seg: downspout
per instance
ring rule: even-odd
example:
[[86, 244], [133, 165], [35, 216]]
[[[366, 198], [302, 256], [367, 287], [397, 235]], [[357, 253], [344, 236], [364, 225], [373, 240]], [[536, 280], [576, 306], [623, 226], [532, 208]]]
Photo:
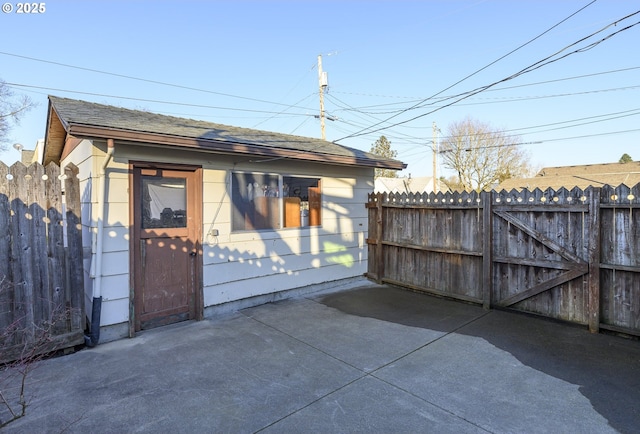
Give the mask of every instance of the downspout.
[[107, 152], [99, 174], [99, 188], [97, 198], [97, 214], [98, 216], [96, 242], [96, 250], [92, 267], [94, 280], [93, 285], [92, 315], [91, 320], [90, 335], [85, 337], [85, 344], [90, 347], [94, 347], [98, 344], [100, 336], [100, 327], [102, 296], [102, 274], [103, 252], [103, 239], [106, 195], [107, 191], [106, 186], [107, 182], [106, 173], [106, 169], [113, 156], [114, 150], [114, 139], [107, 139]]

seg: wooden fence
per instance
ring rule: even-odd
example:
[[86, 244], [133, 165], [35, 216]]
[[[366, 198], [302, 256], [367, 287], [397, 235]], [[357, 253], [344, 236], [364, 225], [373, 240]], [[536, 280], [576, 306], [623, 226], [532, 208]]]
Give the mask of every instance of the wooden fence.
[[640, 183], [632, 188], [625, 186], [595, 188], [498, 192], [430, 194], [370, 194], [368, 200], [369, 225], [368, 232], [368, 277], [379, 281], [481, 304], [487, 308], [494, 307], [513, 309], [589, 326], [590, 331], [605, 329], [640, 336]]
[[58, 166], [51, 164], [45, 167], [36, 163], [26, 167], [21, 162], [9, 167], [0, 161], [0, 363], [11, 361], [64, 348], [71, 347], [84, 341], [84, 301], [79, 183], [77, 177], [77, 168], [72, 165], [67, 166], [62, 174]]

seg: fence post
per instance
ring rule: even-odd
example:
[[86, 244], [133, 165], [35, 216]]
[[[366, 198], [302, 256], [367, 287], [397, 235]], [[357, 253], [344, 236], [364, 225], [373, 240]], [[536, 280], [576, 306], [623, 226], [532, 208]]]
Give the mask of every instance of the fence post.
[[376, 274], [377, 278], [375, 283], [382, 284], [383, 274], [384, 276], [383, 243], [382, 245], [383, 237], [383, 210], [382, 203], [384, 194], [380, 193], [377, 193], [376, 198], [376, 268], [377, 266]]
[[492, 211], [491, 207], [492, 199], [492, 192], [485, 191], [480, 193], [481, 205], [483, 209], [483, 241], [482, 250], [483, 258], [482, 277], [483, 299], [483, 309], [489, 309], [491, 305], [492, 281], [492, 228]]
[[67, 233], [69, 273], [69, 280], [68, 284], [70, 288], [72, 310], [72, 325], [74, 329], [84, 330], [84, 286], [83, 257], [80, 198], [81, 194], [79, 186], [78, 174], [79, 170], [76, 166], [71, 163], [64, 168], [65, 180], [65, 196], [67, 228]]
[[600, 210], [601, 188], [589, 187], [590, 193], [588, 196], [589, 205], [587, 230], [588, 242], [588, 264], [589, 268], [588, 281], [588, 321], [589, 331], [593, 333], [599, 332], [600, 318], [600, 250], [601, 246], [600, 231]]

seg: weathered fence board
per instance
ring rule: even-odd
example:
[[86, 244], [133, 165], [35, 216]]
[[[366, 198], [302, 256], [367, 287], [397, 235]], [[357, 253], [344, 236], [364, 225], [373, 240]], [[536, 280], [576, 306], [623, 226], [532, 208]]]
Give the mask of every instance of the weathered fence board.
[[481, 303], [488, 308], [492, 306], [513, 309], [589, 326], [592, 331], [602, 328], [640, 335], [640, 183], [634, 187], [625, 186], [581, 189], [533, 190], [474, 193], [402, 194], [370, 194], [367, 206], [369, 213], [369, 255], [368, 276], [373, 279], [463, 300]]
[[[1, 283], [0, 292], [0, 362], [15, 360], [26, 354], [44, 353], [82, 343], [84, 310], [82, 263], [82, 246], [80, 222], [80, 199], [76, 167], [69, 165], [62, 175], [59, 167], [50, 163], [46, 168], [36, 163], [26, 167], [19, 162], [9, 168], [0, 161], [0, 279]], [[63, 201], [66, 205], [67, 237], [67, 249], [65, 243]]]
[[622, 185], [616, 188], [607, 186], [602, 188], [600, 207], [601, 207], [601, 272], [602, 314], [605, 328], [617, 330], [630, 328], [640, 330], [640, 209], [639, 201], [640, 184], [632, 188]]

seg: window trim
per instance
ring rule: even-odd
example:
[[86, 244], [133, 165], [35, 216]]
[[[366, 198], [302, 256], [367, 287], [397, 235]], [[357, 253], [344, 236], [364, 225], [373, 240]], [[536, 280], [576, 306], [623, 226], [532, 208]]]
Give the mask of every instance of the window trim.
[[[322, 213], [323, 203], [322, 176], [304, 175], [285, 173], [263, 172], [247, 170], [231, 170], [229, 173], [230, 181], [229, 183], [231, 212], [230, 233], [235, 234], [254, 232], [274, 231], [298, 229], [299, 230], [322, 227]], [[236, 193], [234, 189], [234, 184], [237, 174], [242, 174], [277, 177], [278, 187], [278, 227], [238, 229], [234, 228], [236, 207], [234, 196]], [[318, 209], [319, 213], [319, 224], [311, 225], [309, 220], [308, 224], [304, 226], [285, 226], [285, 197], [283, 196], [284, 178], [299, 178], [312, 180], [316, 180], [319, 191], [319, 205]]]

